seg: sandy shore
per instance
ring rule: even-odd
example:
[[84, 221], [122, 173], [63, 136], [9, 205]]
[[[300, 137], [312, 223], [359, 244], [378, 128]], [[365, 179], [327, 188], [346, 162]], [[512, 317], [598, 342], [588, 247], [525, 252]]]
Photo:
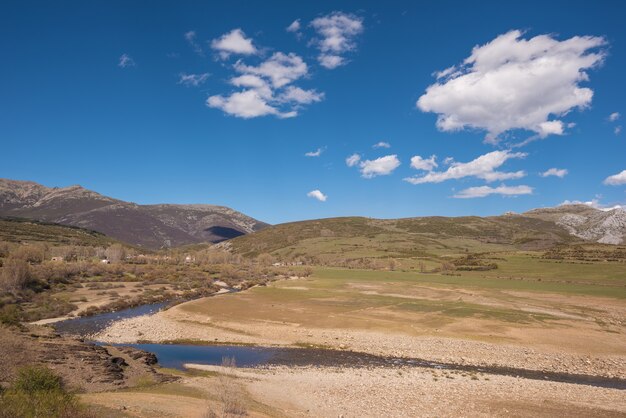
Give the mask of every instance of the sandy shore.
[[626, 412], [626, 398], [621, 390], [594, 388], [585, 386], [521, 379], [512, 377], [448, 372], [434, 369], [400, 368], [396, 369], [380, 368], [369, 369], [308, 367], [302, 368], [273, 367], [265, 369], [236, 369], [213, 366], [191, 365], [188, 367], [231, 375], [244, 385], [248, 393], [255, 399], [280, 410], [287, 416], [356, 417], [456, 416], [563, 416], [624, 416]]

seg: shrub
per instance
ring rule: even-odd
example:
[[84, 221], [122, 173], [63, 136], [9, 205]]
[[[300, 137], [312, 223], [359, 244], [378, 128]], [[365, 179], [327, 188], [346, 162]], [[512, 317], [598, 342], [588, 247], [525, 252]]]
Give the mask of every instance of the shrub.
[[11, 304], [13, 305], [8, 305], [0, 307], [0, 323], [5, 325], [12, 326], [20, 326], [21, 316], [21, 312], [18, 306]]
[[75, 396], [64, 389], [61, 378], [57, 376], [48, 368], [40, 366], [28, 366], [19, 370], [17, 378], [7, 390], [0, 394], [0, 418], [8, 418], [23, 417], [27, 418], [46, 417], [56, 418], [89, 417], [93, 415], [80, 406]]
[[4, 264], [0, 273], [0, 292], [6, 292], [15, 294], [24, 288], [29, 279], [29, 266], [26, 261], [19, 259], [8, 259]]

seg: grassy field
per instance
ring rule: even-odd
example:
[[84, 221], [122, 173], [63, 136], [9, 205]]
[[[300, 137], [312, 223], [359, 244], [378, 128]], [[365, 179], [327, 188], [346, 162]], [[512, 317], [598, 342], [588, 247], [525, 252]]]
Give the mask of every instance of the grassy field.
[[222, 298], [191, 302], [176, 308], [188, 313], [211, 318], [211, 326], [254, 334], [261, 324], [295, 326], [307, 329], [349, 330], [365, 330], [383, 333], [389, 332], [415, 336], [436, 335], [477, 340], [506, 340], [526, 344], [553, 344], [580, 339], [591, 341], [587, 346], [599, 348], [603, 345], [619, 352], [626, 344], [624, 324], [626, 289], [625, 264], [604, 262], [585, 264], [541, 259], [536, 253], [516, 253], [497, 257], [499, 269], [486, 271], [466, 271], [447, 274], [425, 274], [413, 271], [383, 271], [328, 268], [317, 268], [307, 280], [286, 280], [251, 289], [247, 292]]

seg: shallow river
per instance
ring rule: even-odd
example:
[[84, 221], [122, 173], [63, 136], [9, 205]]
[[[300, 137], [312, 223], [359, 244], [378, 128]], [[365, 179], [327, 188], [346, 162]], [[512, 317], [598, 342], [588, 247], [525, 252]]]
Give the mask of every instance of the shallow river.
[[[224, 358], [233, 359], [238, 367], [261, 367], [273, 365], [297, 366], [356, 367], [424, 367], [468, 372], [511, 376], [523, 378], [614, 388], [626, 390], [626, 380], [614, 379], [601, 377], [500, 367], [486, 367], [441, 363], [415, 358], [385, 357], [351, 351], [313, 348], [240, 346], [216, 345], [154, 344], [122, 344], [154, 353], [162, 367], [184, 369], [186, 363], [210, 365], [221, 365]], [[55, 328], [59, 333], [87, 337], [104, 329], [114, 321], [154, 313], [166, 307], [169, 302], [163, 302], [82, 318], [76, 318], [56, 323]]]

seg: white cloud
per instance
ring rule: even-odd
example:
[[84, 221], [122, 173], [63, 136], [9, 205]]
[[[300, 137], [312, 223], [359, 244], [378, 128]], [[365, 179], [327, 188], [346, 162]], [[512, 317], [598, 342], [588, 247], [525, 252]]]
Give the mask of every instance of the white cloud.
[[244, 118], [249, 118], [272, 115], [282, 118], [290, 118], [298, 115], [298, 110], [305, 105], [323, 100], [325, 94], [314, 89], [306, 90], [290, 84], [307, 75], [308, 67], [301, 57], [293, 53], [287, 54], [277, 52], [257, 66], [249, 66], [238, 60], [233, 66], [240, 75], [229, 79], [230, 84], [243, 89], [226, 97], [219, 95], [211, 96], [207, 101], [209, 107], [218, 108], [231, 115]]
[[621, 116], [619, 112], [614, 112], [609, 115], [608, 119], [610, 122], [614, 122], [618, 120], [620, 117]]
[[322, 66], [329, 69], [333, 69], [346, 63], [343, 54], [356, 49], [356, 36], [363, 32], [363, 19], [357, 16], [340, 12], [334, 12], [329, 14], [315, 19], [311, 22], [311, 26], [315, 29], [319, 37], [314, 42], [320, 51], [318, 56], [318, 60]]
[[307, 195], [308, 197], [316, 199], [322, 202], [324, 202], [326, 201], [328, 197], [318, 189], [316, 189], [307, 193]]
[[555, 176], [561, 178], [562, 178], [568, 174], [568, 170], [566, 169], [551, 168], [546, 171], [539, 174], [541, 175], [539, 176], [544, 177]]
[[196, 87], [206, 82], [206, 81], [210, 75], [209, 73], [196, 74], [192, 74], [180, 73], [178, 83], [187, 86], [191, 86]]
[[119, 59], [118, 66], [122, 68], [132, 67], [136, 66], [136, 64], [132, 57], [131, 57], [127, 54], [125, 53], [121, 55]]
[[454, 163], [454, 158], [452, 157], [446, 157], [443, 161], [444, 165], [449, 165], [453, 163]]
[[622, 185], [626, 184], [626, 170], [624, 170], [619, 173], [608, 177], [603, 181], [604, 184], [609, 185]]
[[293, 21], [286, 29], [287, 32], [291, 32], [295, 33], [300, 31], [301, 27], [300, 19], [297, 19]]
[[[231, 115], [243, 118], [251, 118], [268, 115], [274, 115], [281, 116], [281, 114], [276, 108], [269, 105], [257, 91], [253, 90], [246, 90], [241, 92], [237, 92], [225, 97], [217, 95], [207, 98], [207, 106], [220, 109], [225, 112]], [[282, 117], [288, 117], [285, 113]]]
[[345, 61], [343, 57], [336, 55], [320, 55], [318, 58], [319, 64], [328, 69], [332, 69], [336, 68], [345, 64]]
[[376, 176], [384, 175], [388, 175], [392, 173], [400, 164], [400, 162], [396, 155], [389, 155], [387, 156], [381, 157], [374, 160], [367, 160], [363, 161], [359, 164], [360, 170], [362, 177], [367, 178], [372, 178]]
[[488, 181], [486, 182], [499, 181], [509, 179], [517, 179], [526, 176], [525, 171], [507, 172], [496, 171], [496, 169], [503, 165], [507, 160], [517, 158], [523, 158], [528, 154], [522, 153], [513, 153], [509, 151], [494, 151], [483, 155], [467, 163], [453, 162], [447, 170], [439, 172], [432, 171], [422, 176], [414, 176], [403, 179], [411, 184], [438, 183], [452, 179], [460, 179], [466, 177], [475, 177]]
[[372, 146], [372, 148], [385, 148], [387, 149], [391, 147], [391, 146], [388, 142], [380, 141]]
[[290, 86], [285, 89], [285, 91], [279, 96], [279, 100], [283, 101], [299, 103], [300, 104], [310, 104], [314, 102], [320, 102], [324, 97], [324, 93], [320, 93], [313, 89], [309, 90], [304, 90], [298, 87]]
[[616, 126], [614, 129], [614, 133], [615, 135], [619, 135], [621, 133], [622, 127], [620, 126]]
[[605, 56], [605, 52], [597, 49], [607, 44], [603, 37], [577, 36], [559, 42], [549, 35], [542, 35], [527, 39], [522, 39], [522, 32], [515, 30], [499, 36], [485, 45], [474, 47], [471, 54], [461, 65], [449, 68], [437, 74], [439, 80], [429, 87], [416, 103], [417, 107], [424, 112], [438, 113], [437, 127], [443, 131], [455, 131], [467, 128], [473, 128], [487, 131], [486, 142], [497, 143], [504, 132], [519, 129], [535, 132], [535, 137], [542, 138], [550, 134], [559, 135], [564, 134], [564, 122], [559, 119], [575, 108], [583, 109], [591, 103], [593, 92], [590, 88], [580, 87], [579, 83], [588, 81], [587, 70], [599, 65]]
[[324, 148], [319, 148], [315, 151], [313, 151], [305, 153], [305, 156], [310, 157], [319, 157], [322, 153], [324, 150]]
[[427, 159], [423, 158], [418, 155], [411, 157], [411, 162], [410, 166], [413, 168], [418, 170], [431, 171], [438, 167], [436, 160], [436, 156], [434, 155]]
[[196, 40], [197, 36], [196, 32], [194, 31], [189, 31], [184, 34], [184, 36], [186, 40], [190, 45], [196, 54], [200, 56], [204, 56], [204, 52], [200, 44], [198, 44]]
[[346, 158], [346, 164], [348, 167], [352, 167], [356, 165], [360, 162], [361, 158], [361, 156], [360, 155], [355, 153]]
[[250, 38], [246, 38], [245, 34], [241, 29], [237, 28], [228, 33], [225, 34], [220, 37], [211, 41], [211, 47], [219, 52], [221, 58], [226, 59], [232, 54], [250, 55], [257, 53], [257, 49]]
[[476, 198], [485, 197], [493, 194], [497, 194], [505, 196], [527, 195], [533, 193], [533, 188], [525, 185], [513, 186], [508, 186], [503, 185], [496, 187], [483, 186], [475, 187], [471, 187], [463, 190], [453, 196], [455, 198]]
[[571, 200], [565, 200], [557, 206], [576, 205], [585, 205], [597, 209], [604, 211], [608, 211], [616, 209], [622, 209], [626, 210], [626, 205], [618, 205], [608, 206], [604, 204], [600, 203], [599, 199], [596, 198], [589, 201]]
[[250, 74], [268, 78], [275, 88], [280, 88], [297, 80], [308, 74], [308, 66], [299, 56], [293, 53], [285, 54], [281, 52], [276, 52], [268, 59], [258, 66], [249, 66], [239, 62], [235, 63], [235, 68], [239, 73]]

